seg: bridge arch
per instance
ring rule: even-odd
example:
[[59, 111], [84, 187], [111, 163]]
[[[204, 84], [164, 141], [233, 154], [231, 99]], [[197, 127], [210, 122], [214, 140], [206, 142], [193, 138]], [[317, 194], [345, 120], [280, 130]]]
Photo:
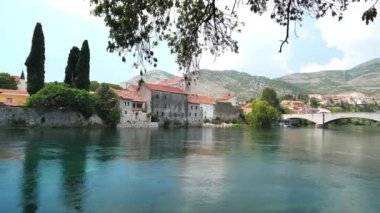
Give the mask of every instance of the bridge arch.
[[375, 113], [363, 112], [352, 112], [354, 113], [347, 112], [349, 113], [319, 113], [299, 114], [283, 114], [282, 117], [283, 120], [298, 118], [299, 119], [303, 119], [308, 120], [314, 123], [318, 126], [322, 126], [337, 120], [343, 119], [358, 118], [371, 120], [378, 121], [380, 122], [380, 113], [376, 112]]

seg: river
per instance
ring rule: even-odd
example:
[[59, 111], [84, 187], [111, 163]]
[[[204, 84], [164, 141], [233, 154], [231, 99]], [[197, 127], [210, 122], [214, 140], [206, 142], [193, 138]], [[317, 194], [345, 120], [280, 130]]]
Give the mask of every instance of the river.
[[183, 212], [378, 212], [380, 208], [380, 127], [340, 127], [325, 130], [308, 128], [257, 130], [249, 128], [214, 129], [210, 128], [168, 129], [124, 129], [114, 130], [92, 129], [48, 129], [0, 130], [0, 212]]

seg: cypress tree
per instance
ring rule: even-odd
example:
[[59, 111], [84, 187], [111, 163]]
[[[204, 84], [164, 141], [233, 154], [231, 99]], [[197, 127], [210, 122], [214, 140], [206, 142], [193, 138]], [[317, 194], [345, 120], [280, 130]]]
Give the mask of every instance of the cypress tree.
[[76, 66], [75, 73], [75, 86], [79, 89], [84, 89], [88, 91], [89, 90], [90, 82], [89, 78], [90, 66], [90, 52], [87, 39], [85, 40], [82, 45], [78, 61]]
[[27, 68], [27, 91], [31, 94], [36, 94], [39, 90], [43, 88], [44, 84], [45, 64], [45, 49], [44, 36], [41, 23], [37, 23], [35, 27], [32, 40], [32, 44], [30, 53], [26, 60], [25, 64]]
[[64, 83], [70, 85], [71, 87], [75, 87], [74, 80], [76, 76], [75, 75], [75, 71], [78, 60], [79, 59], [80, 51], [78, 47], [74, 46], [70, 51], [68, 58], [67, 65], [65, 71], [65, 76]]

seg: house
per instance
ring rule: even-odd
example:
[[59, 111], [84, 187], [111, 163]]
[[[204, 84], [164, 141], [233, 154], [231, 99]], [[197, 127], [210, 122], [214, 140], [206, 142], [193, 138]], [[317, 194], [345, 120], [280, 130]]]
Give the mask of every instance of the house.
[[224, 102], [228, 103], [228, 102], [232, 104], [234, 106], [238, 105], [237, 104], [236, 97], [237, 96], [226, 95], [219, 97], [217, 100], [217, 102]]
[[20, 106], [26, 103], [26, 102], [29, 97], [29, 93], [25, 90], [16, 90], [4, 89], [0, 89], [0, 105], [15, 106]]
[[187, 121], [188, 125], [193, 126], [201, 126], [203, 122], [203, 112], [200, 104], [197, 98], [193, 95], [189, 95], [187, 98], [188, 110], [187, 117]]
[[187, 93], [183, 90], [179, 88], [157, 84], [145, 83], [140, 84], [139, 93], [147, 105], [147, 112], [150, 112], [156, 116], [157, 116], [158, 120], [161, 125], [165, 122], [169, 122], [173, 125], [187, 125], [187, 114], [188, 110], [187, 97]]
[[210, 98], [206, 96], [196, 95], [193, 94], [188, 96], [188, 103], [198, 103], [202, 111], [202, 118], [205, 119], [212, 119], [214, 118], [214, 114], [215, 106], [216, 102]]
[[287, 108], [293, 113], [306, 113], [306, 112], [311, 110], [311, 107], [303, 102], [303, 101], [284, 100], [283, 100], [280, 104], [282, 107]]
[[112, 89], [119, 98], [119, 104], [121, 111], [121, 117], [120, 122], [118, 126], [121, 127], [139, 127], [143, 125], [145, 123], [150, 123], [150, 118], [148, 115], [146, 108], [146, 104], [142, 97], [139, 95], [137, 91], [119, 90]]
[[240, 108], [243, 112], [245, 115], [252, 112], [252, 107], [253, 107], [251, 102], [248, 102], [248, 103], [241, 105]]

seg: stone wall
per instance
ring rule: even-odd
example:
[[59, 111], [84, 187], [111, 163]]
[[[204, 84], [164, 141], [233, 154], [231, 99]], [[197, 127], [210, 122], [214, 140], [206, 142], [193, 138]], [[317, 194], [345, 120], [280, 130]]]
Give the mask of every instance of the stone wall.
[[53, 110], [45, 111], [30, 108], [16, 107], [0, 106], [0, 126], [7, 127], [17, 126], [34, 127], [79, 127], [100, 126], [104, 126], [102, 121], [97, 115], [93, 116], [86, 120], [80, 113], [71, 111], [63, 110]]
[[231, 121], [234, 119], [239, 119], [240, 115], [240, 114], [239, 110], [230, 103], [228, 102], [217, 102], [215, 106], [215, 110], [214, 115], [215, 118], [219, 118], [223, 121]]
[[186, 125], [187, 121], [187, 97], [185, 94], [181, 94], [159, 91], [152, 91], [151, 98], [151, 105], [152, 111], [158, 118], [160, 124], [164, 123], [167, 119], [172, 125]]

